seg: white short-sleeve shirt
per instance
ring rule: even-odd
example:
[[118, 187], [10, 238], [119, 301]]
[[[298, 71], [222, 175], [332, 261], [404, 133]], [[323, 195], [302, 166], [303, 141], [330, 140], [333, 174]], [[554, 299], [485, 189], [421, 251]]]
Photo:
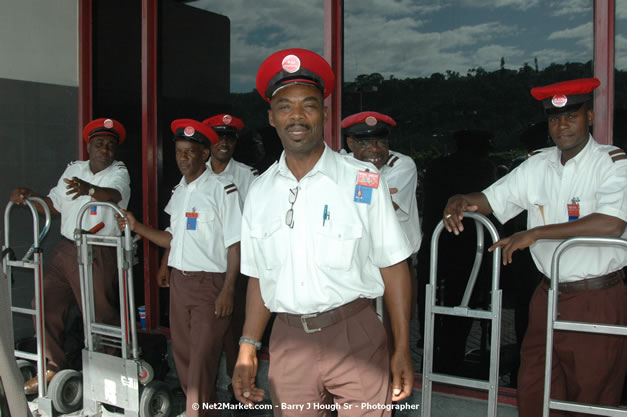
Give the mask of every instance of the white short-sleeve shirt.
[[171, 198], [164, 211], [170, 215], [170, 226], [165, 230], [172, 234], [171, 248], [168, 260], [168, 265], [183, 271], [200, 271], [221, 273], [226, 272], [227, 264], [227, 251], [228, 247], [240, 241], [241, 215], [240, 204], [237, 189], [230, 179], [213, 175], [206, 170], [197, 179], [188, 184], [183, 177], [173, 191]]
[[[242, 222], [241, 273], [260, 279], [261, 295], [269, 311], [302, 314], [327, 311], [359, 298], [376, 298], [384, 293], [384, 285], [379, 268], [388, 267], [404, 260], [411, 255], [411, 248], [403, 233], [391, 203], [387, 184], [382, 177], [377, 188], [373, 188], [370, 204], [355, 202], [357, 174], [361, 171], [377, 172], [373, 165], [333, 151], [325, 145], [323, 154], [312, 170], [298, 182], [286, 165], [285, 154], [252, 184], [246, 200]], [[290, 190], [299, 187], [293, 207], [293, 229], [286, 225], [286, 214], [291, 206], [289, 200]]]
[[[499, 221], [505, 222], [524, 210], [528, 211], [528, 229], [544, 225], [569, 222], [568, 204], [579, 204], [580, 218], [593, 213], [598, 213], [616, 217], [627, 222], [627, 159], [616, 158], [625, 152], [613, 146], [599, 144], [590, 136], [588, 143], [578, 154], [563, 166], [560, 161], [561, 153], [557, 147], [543, 149], [529, 158], [510, 173], [483, 191]], [[627, 252], [621, 248], [581, 246], [569, 249], [562, 255], [560, 265], [560, 282], [569, 282], [603, 275], [617, 270], [627, 265]], [[533, 258], [539, 270], [546, 276], [550, 276], [552, 256], [561, 240], [539, 240], [530, 247]], [[627, 231], [622, 237], [627, 237]]]
[[217, 174], [212, 170], [211, 163], [211, 157], [207, 163], [207, 167], [210, 174], [220, 176], [231, 177], [233, 182], [237, 187], [242, 207], [249, 189], [250, 185], [259, 174], [257, 169], [232, 159], [229, 162], [226, 167], [222, 172]]
[[[82, 206], [93, 199], [89, 196], [80, 196], [76, 200], [72, 200], [73, 195], [67, 195], [67, 185], [63, 180], [75, 177], [98, 187], [115, 189], [119, 192], [122, 198], [117, 204], [120, 208], [126, 209], [130, 198], [130, 178], [126, 166], [121, 161], [114, 161], [110, 166], [95, 174], [90, 170], [89, 161], [74, 161], [69, 164], [59, 179], [57, 185], [51, 189], [48, 195], [57, 211], [61, 214], [61, 234], [66, 238], [72, 240], [79, 212]], [[103, 221], [104, 227], [97, 233], [101, 235], [116, 236], [121, 233], [118, 227], [113, 210], [107, 207], [98, 207], [87, 211], [83, 216], [81, 229], [88, 230]]]
[[392, 201], [399, 206], [395, 211], [402, 228], [412, 248], [412, 253], [416, 253], [420, 248], [422, 237], [420, 222], [417, 204], [416, 192], [418, 181], [417, 168], [412, 158], [397, 152], [389, 151], [390, 156], [386, 164], [382, 167], [381, 172], [386, 181], [389, 188], [395, 188], [399, 191], [391, 195]]

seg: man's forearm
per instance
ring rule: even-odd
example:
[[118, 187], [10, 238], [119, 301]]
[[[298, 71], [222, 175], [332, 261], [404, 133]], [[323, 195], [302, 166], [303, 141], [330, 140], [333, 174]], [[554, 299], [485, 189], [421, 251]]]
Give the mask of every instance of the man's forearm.
[[545, 239], [565, 239], [576, 236], [610, 236], [617, 237], [622, 235], [625, 230], [625, 222], [619, 218], [597, 213], [593, 213], [574, 221], [537, 227], [529, 230], [534, 234], [536, 240]]
[[242, 334], [243, 337], [247, 337], [257, 341], [260, 341], [270, 317], [270, 312], [265, 306], [260, 292], [259, 279], [251, 277], [248, 281], [246, 304], [246, 318]]
[[227, 252], [227, 270], [226, 270], [224, 287], [223, 288], [228, 290], [233, 291], [239, 274], [240, 256], [240, 243], [238, 242], [228, 247]]
[[134, 232], [142, 236], [157, 245], [164, 248], [169, 248], [172, 236], [169, 232], [156, 229], [145, 225], [141, 223], [137, 222], [134, 228]]

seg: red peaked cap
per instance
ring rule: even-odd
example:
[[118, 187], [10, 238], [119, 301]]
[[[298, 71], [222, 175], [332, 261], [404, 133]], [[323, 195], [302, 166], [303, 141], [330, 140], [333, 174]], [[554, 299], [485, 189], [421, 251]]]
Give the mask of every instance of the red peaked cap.
[[273, 54], [262, 63], [257, 73], [256, 84], [256, 89], [264, 100], [270, 102], [272, 97], [277, 90], [284, 86], [296, 83], [317, 86], [322, 93], [325, 99], [333, 92], [335, 77], [333, 71], [327, 62], [319, 55], [309, 50], [296, 48], [279, 51]]
[[240, 119], [228, 114], [219, 114], [206, 119], [201, 122], [209, 126], [219, 134], [228, 133], [236, 134], [244, 128], [244, 122]]
[[119, 122], [113, 119], [107, 118], [99, 118], [88, 123], [83, 130], [83, 138], [86, 143], [94, 136], [103, 135], [112, 136], [117, 138], [119, 144], [122, 144], [126, 138], [126, 131], [123, 125]]
[[573, 109], [574, 105], [579, 105], [592, 99], [592, 91], [600, 85], [600, 81], [596, 78], [586, 78], [560, 82], [540, 87], [531, 88], [531, 95], [536, 99], [542, 102], [545, 111], [554, 112], [560, 112]]
[[389, 128], [396, 126], [396, 122], [389, 116], [373, 111], [367, 111], [351, 115], [342, 120], [341, 125], [344, 136], [350, 136], [358, 139], [372, 137], [386, 137], [389, 133]]
[[216, 144], [219, 140], [217, 133], [208, 125], [191, 119], [176, 119], [171, 124], [171, 129], [174, 134], [174, 140], [187, 140], [196, 142], [208, 147], [212, 144]]

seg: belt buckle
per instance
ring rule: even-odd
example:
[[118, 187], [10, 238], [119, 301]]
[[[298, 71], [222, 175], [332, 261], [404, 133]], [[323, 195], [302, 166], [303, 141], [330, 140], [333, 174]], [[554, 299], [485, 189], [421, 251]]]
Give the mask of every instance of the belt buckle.
[[313, 333], [318, 332], [322, 330], [322, 328], [320, 328], [310, 329], [307, 322], [308, 319], [317, 317], [318, 315], [317, 313], [314, 313], [310, 314], [305, 314], [300, 316], [300, 319], [303, 326], [304, 331], [307, 333]]

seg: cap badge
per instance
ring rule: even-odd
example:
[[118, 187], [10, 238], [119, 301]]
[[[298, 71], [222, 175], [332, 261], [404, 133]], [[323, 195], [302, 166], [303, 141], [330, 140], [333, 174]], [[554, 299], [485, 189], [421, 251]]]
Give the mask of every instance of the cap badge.
[[299, 58], [295, 55], [288, 55], [283, 58], [282, 63], [282, 69], [289, 73], [293, 73], [299, 70], [301, 65], [301, 62]]
[[184, 130], [184, 135], [188, 137], [190, 137], [194, 135], [195, 133], [195, 129], [191, 126], [186, 126]]
[[108, 129], [114, 128], [113, 127], [114, 123], [113, 122], [111, 119], [107, 119], [105, 120], [104, 121], [104, 127]]
[[551, 101], [553, 105], [554, 106], [559, 108], [564, 107], [567, 103], [568, 100], [566, 95], [563, 94], [554, 95]]
[[223, 123], [226, 125], [230, 125], [230, 124], [232, 121], [232, 117], [229, 115], [224, 115], [222, 119]]
[[368, 116], [367, 118], [366, 116], [365, 123], [369, 126], [375, 126], [377, 123], [377, 119], [373, 116]]

